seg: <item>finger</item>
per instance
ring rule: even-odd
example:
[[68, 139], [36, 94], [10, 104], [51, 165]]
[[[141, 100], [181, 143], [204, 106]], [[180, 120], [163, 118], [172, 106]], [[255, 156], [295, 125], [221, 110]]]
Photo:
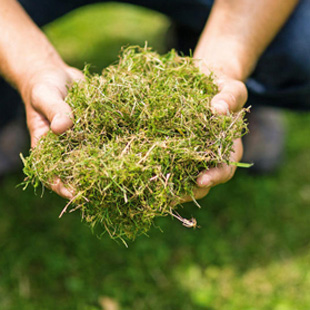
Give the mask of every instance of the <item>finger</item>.
[[[212, 168], [201, 173], [201, 174], [197, 179], [197, 183], [198, 187], [202, 188], [206, 187], [207, 188], [215, 186], [219, 184], [224, 183], [230, 180], [233, 176], [236, 170], [236, 166], [234, 165], [230, 165], [224, 164], [222, 165], [217, 166], [219, 167]], [[237, 139], [234, 143], [234, 150], [236, 151], [231, 153], [230, 161], [233, 162], [238, 162], [240, 161], [242, 157], [243, 149], [241, 139]]]
[[197, 185], [200, 187], [212, 187], [222, 183], [224, 183], [230, 180], [234, 174], [236, 169], [236, 167], [232, 165], [223, 164], [215, 168], [213, 168], [209, 170], [202, 173], [197, 180]]
[[35, 121], [31, 122], [28, 122], [28, 124], [36, 123], [35, 124], [37, 125], [35, 127], [31, 125], [28, 125], [28, 127], [31, 139], [31, 148], [34, 148], [38, 143], [41, 137], [47, 133], [49, 129], [49, 124], [47, 120], [40, 114], [36, 112], [34, 113], [38, 114], [31, 118]]
[[63, 101], [63, 96], [60, 90], [53, 86], [45, 85], [36, 85], [32, 92], [31, 101], [33, 106], [36, 110], [44, 115], [50, 123], [50, 127], [53, 132], [57, 134], [61, 134], [72, 126], [72, 113], [71, 109], [67, 103]]
[[55, 177], [50, 185], [51, 190], [52, 190], [60, 196], [66, 199], [71, 199], [74, 197], [74, 193], [73, 189], [70, 189], [64, 186], [65, 185], [61, 182], [60, 178], [56, 177]]
[[48, 132], [50, 127], [49, 128], [49, 123], [47, 119], [41, 114], [35, 110], [34, 109], [31, 105], [26, 104], [26, 110], [27, 126], [30, 134], [31, 140], [31, 148], [34, 148], [37, 144], [40, 138]]
[[68, 66], [67, 71], [70, 76], [73, 82], [74, 81], [85, 81], [85, 77], [83, 73], [78, 69], [73, 67], [69, 67]]
[[184, 203], [192, 201], [194, 197], [197, 201], [198, 200], [206, 196], [209, 192], [211, 188], [203, 188], [195, 187], [193, 191], [193, 196], [188, 196], [190, 195], [181, 198], [178, 202], [178, 204], [180, 203]]
[[245, 84], [239, 81], [235, 80], [230, 80], [224, 79], [226, 80], [221, 80], [217, 81], [219, 88], [219, 93], [213, 97], [211, 102], [211, 106], [217, 113], [222, 114], [228, 114], [231, 112], [239, 111], [243, 107], [246, 102], [247, 98], [247, 90]]

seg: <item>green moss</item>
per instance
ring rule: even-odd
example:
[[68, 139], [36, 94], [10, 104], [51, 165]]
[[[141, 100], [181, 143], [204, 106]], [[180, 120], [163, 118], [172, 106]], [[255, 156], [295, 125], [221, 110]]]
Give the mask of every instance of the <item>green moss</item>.
[[73, 109], [74, 119], [74, 126], [62, 135], [56, 135], [51, 132], [41, 139], [38, 145], [24, 161], [25, 166], [24, 171], [28, 178], [26, 182], [37, 186], [41, 183], [48, 188], [54, 176], [59, 176], [62, 181], [75, 189], [75, 196], [70, 206], [73, 210], [80, 209], [83, 218], [93, 227], [99, 222], [112, 238], [133, 239], [140, 234], [147, 233], [155, 217], [173, 214], [176, 205], [184, 195], [193, 196], [195, 181], [200, 172], [223, 163], [229, 163], [229, 157], [234, 140], [242, 135], [246, 126], [243, 122], [244, 110], [237, 114], [224, 115], [214, 115], [210, 108], [210, 101], [218, 91], [211, 75], [207, 76], [200, 72], [198, 61], [188, 57], [179, 57], [174, 50], [165, 55], [161, 56], [147, 48], [130, 47], [122, 51], [119, 62], [106, 68], [101, 75], [91, 75], [85, 71], [86, 81], [77, 83], [70, 88], [66, 101]]

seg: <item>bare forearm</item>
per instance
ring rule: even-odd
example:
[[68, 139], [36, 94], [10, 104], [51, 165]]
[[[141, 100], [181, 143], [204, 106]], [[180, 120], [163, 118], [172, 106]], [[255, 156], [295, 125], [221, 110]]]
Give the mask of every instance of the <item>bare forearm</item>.
[[239, 80], [245, 80], [251, 72], [260, 56], [281, 28], [293, 11], [299, 0], [288, 0], [284, 2], [283, 0], [261, 0], [257, 1], [249, 0], [216, 0], [213, 7], [211, 14], [197, 46], [194, 57], [205, 59], [209, 66], [213, 66], [230, 76]]
[[60, 57], [42, 32], [32, 21], [17, 1], [13, 0], [0, 0], [0, 10], [1, 14], [0, 21], [0, 29], [2, 29], [0, 39], [0, 72], [8, 81], [21, 91], [25, 79], [31, 78], [32, 73], [42, 68], [47, 66], [51, 63], [60, 65], [64, 64]]

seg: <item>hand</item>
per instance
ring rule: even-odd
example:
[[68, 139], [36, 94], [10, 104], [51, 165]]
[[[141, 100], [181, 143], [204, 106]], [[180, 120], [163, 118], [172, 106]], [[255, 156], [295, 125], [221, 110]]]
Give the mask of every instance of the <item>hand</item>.
[[[31, 147], [35, 147], [41, 137], [47, 133], [50, 129], [56, 134], [61, 134], [72, 126], [72, 112], [70, 107], [64, 100], [67, 94], [67, 86], [74, 81], [83, 79], [83, 74], [79, 70], [65, 65], [59, 66], [51, 66], [38, 70], [28, 78], [26, 78], [21, 88], [21, 94], [24, 101], [26, 110], [27, 122], [31, 138]], [[52, 182], [50, 188], [62, 197], [69, 199], [73, 198], [73, 193], [63, 185], [59, 178], [56, 177]]]
[[[239, 111], [244, 105], [247, 99], [247, 89], [243, 82], [230, 78], [220, 72], [215, 72], [216, 79], [215, 82], [219, 87], [219, 93], [212, 99], [211, 104], [214, 113], [225, 114]], [[237, 167], [233, 165], [222, 164], [217, 167], [202, 172], [197, 179], [197, 186], [194, 190], [194, 198], [198, 200], [207, 195], [211, 188], [219, 184], [229, 181], [233, 176]], [[230, 162], [238, 162], [242, 159], [243, 149], [241, 138], [234, 141], [233, 151], [230, 156]], [[181, 202], [187, 202], [193, 199], [190, 197], [184, 197]], [[209, 74], [208, 68], [203, 71], [207, 74]]]
[[[276, 35], [292, 13], [299, 1], [293, 0], [287, 1], [287, 5], [283, 6], [281, 0], [271, 1], [266, 0], [253, 2], [251, 1], [239, 0], [237, 1], [215, 1], [207, 22], [196, 47], [194, 54], [194, 58], [206, 60], [218, 78], [217, 82], [220, 87], [220, 93], [212, 100], [212, 106], [217, 113], [225, 113], [229, 111], [235, 112], [241, 109], [247, 99], [247, 93], [245, 85], [241, 82], [246, 80], [253, 71], [261, 55]], [[222, 166], [202, 172], [197, 181], [198, 186], [195, 191], [195, 195], [196, 199], [202, 198], [209, 192], [210, 188], [218, 184], [226, 182], [233, 176], [236, 169], [235, 166], [222, 165]], [[234, 153], [231, 154], [231, 162], [238, 162], [242, 156], [242, 145], [241, 140], [236, 140], [234, 147]], [[209, 72], [206, 65], [205, 72], [207, 75]], [[191, 200], [188, 196], [185, 201]]]

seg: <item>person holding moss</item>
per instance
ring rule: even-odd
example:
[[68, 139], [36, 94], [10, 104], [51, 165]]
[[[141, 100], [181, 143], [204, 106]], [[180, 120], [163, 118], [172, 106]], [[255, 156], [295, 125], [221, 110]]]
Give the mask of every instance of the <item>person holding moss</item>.
[[[304, 109], [310, 108], [310, 29], [309, 25], [310, 11], [310, 0], [302, 0], [273, 1], [267, 0], [256, 1], [244, 0], [173, 0], [169, 1], [159, 0], [130, 0], [125, 2], [144, 6], [161, 12], [172, 18], [176, 29], [176, 49], [186, 51], [194, 48], [194, 57], [203, 60], [203, 71], [207, 74], [212, 70], [215, 74], [220, 91], [213, 99], [211, 104], [216, 113], [226, 113], [230, 111], [237, 111], [243, 107], [249, 96], [249, 103], [254, 107], [258, 104]], [[67, 86], [76, 80], [82, 79], [83, 75], [78, 69], [68, 66], [61, 58], [39, 27], [80, 6], [101, 1], [83, 0], [1, 0], [0, 5], [1, 16], [0, 21], [0, 71], [3, 77], [17, 90], [25, 104], [27, 123], [31, 138], [31, 147], [35, 146], [40, 138], [50, 129], [57, 134], [61, 134], [72, 125], [70, 108], [64, 101], [67, 91]], [[204, 197], [213, 186], [227, 181], [234, 175], [235, 166], [224, 165], [202, 173], [197, 180], [196, 199]], [[16, 114], [18, 98], [5, 82], [1, 79], [0, 127]], [[72, 198], [72, 193], [57, 179], [51, 188], [58, 194], [68, 199]], [[234, 151], [231, 155], [231, 162], [238, 162], [242, 157], [242, 143], [239, 138], [234, 145]]]

